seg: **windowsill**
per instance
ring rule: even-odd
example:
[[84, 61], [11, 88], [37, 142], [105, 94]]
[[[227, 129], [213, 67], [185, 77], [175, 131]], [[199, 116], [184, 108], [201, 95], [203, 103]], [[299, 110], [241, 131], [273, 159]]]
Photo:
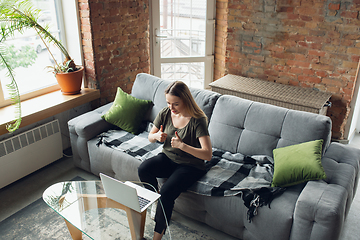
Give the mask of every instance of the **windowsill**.
[[[65, 111], [100, 98], [100, 91], [95, 89], [83, 88], [79, 94], [75, 95], [63, 95], [60, 90], [52, 92], [30, 99], [23, 101], [21, 105], [22, 117], [22, 121], [20, 127], [23, 127], [47, 118]], [[0, 109], [0, 136], [9, 132], [5, 129], [7, 124], [15, 119], [15, 107], [13, 105], [1, 108]]]

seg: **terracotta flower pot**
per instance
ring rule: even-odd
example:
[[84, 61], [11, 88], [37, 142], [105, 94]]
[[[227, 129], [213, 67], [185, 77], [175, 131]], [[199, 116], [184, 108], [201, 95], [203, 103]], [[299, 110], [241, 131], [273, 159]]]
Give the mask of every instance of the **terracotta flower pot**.
[[72, 95], [77, 94], [81, 91], [81, 87], [83, 74], [84, 67], [82, 66], [77, 66], [81, 68], [80, 69], [74, 72], [64, 73], [58, 73], [56, 74], [56, 78], [63, 94], [66, 95]]

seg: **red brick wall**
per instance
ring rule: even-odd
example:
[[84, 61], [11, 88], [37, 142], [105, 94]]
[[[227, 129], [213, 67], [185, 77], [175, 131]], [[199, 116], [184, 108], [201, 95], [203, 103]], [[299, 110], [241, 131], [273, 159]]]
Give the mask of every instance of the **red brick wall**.
[[81, 24], [82, 40], [85, 63], [86, 86], [99, 89], [101, 93], [101, 105], [114, 100], [117, 87], [121, 87], [125, 91], [129, 93], [136, 75], [141, 72], [150, 73], [149, 29], [149, 8], [148, 1], [144, 0], [79, 0], [79, 5]]
[[[228, 0], [226, 59], [224, 73], [234, 74], [308, 88], [313, 88], [333, 93], [331, 100], [333, 106], [327, 111], [333, 122], [333, 138], [342, 139], [344, 135], [344, 128], [350, 110], [349, 105], [352, 98], [355, 84], [355, 77], [360, 55], [360, 25], [359, 16], [360, 0], [339, 1], [309, 0], [270, 0], [266, 1], [252, 0]], [[217, 78], [222, 74], [215, 74]]]

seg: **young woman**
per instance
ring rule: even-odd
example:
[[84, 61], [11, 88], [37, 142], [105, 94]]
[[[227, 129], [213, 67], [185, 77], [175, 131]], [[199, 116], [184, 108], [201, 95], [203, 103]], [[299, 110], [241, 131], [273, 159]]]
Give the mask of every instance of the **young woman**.
[[[167, 178], [166, 182], [162, 185], [160, 192], [161, 196], [157, 206], [155, 218], [154, 240], [161, 239], [167, 227], [166, 221], [170, 221], [175, 200], [181, 193], [185, 191], [194, 183], [205, 174], [205, 161], [210, 161], [212, 156], [212, 148], [208, 130], [207, 119], [204, 113], [195, 102], [186, 84], [180, 81], [175, 81], [166, 88], [165, 93], [167, 103], [167, 107], [161, 110], [154, 121], [154, 125], [148, 136], [149, 142], [164, 142], [162, 153], [143, 162], [138, 169], [139, 178], [143, 182], [149, 183], [158, 190], [158, 183], [156, 178]], [[165, 216], [164, 215], [160, 200], [164, 208]], [[148, 189], [152, 189], [144, 184]]]

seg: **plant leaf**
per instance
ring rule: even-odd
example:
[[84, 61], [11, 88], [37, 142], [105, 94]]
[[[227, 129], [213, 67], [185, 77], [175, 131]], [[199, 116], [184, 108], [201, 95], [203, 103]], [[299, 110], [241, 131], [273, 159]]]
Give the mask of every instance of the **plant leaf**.
[[10, 95], [12, 101], [15, 106], [15, 117], [16, 119], [10, 123], [6, 124], [6, 129], [11, 133], [18, 129], [20, 125], [22, 120], [21, 115], [21, 106], [20, 95], [18, 87], [14, 77], [14, 73], [13, 70], [6, 60], [6, 55], [3, 51], [3, 47], [1, 45], [0, 48], [0, 62], [4, 65], [5, 65], [8, 71], [7, 73], [7, 77], [11, 79], [10, 83], [6, 85], [9, 91]]

